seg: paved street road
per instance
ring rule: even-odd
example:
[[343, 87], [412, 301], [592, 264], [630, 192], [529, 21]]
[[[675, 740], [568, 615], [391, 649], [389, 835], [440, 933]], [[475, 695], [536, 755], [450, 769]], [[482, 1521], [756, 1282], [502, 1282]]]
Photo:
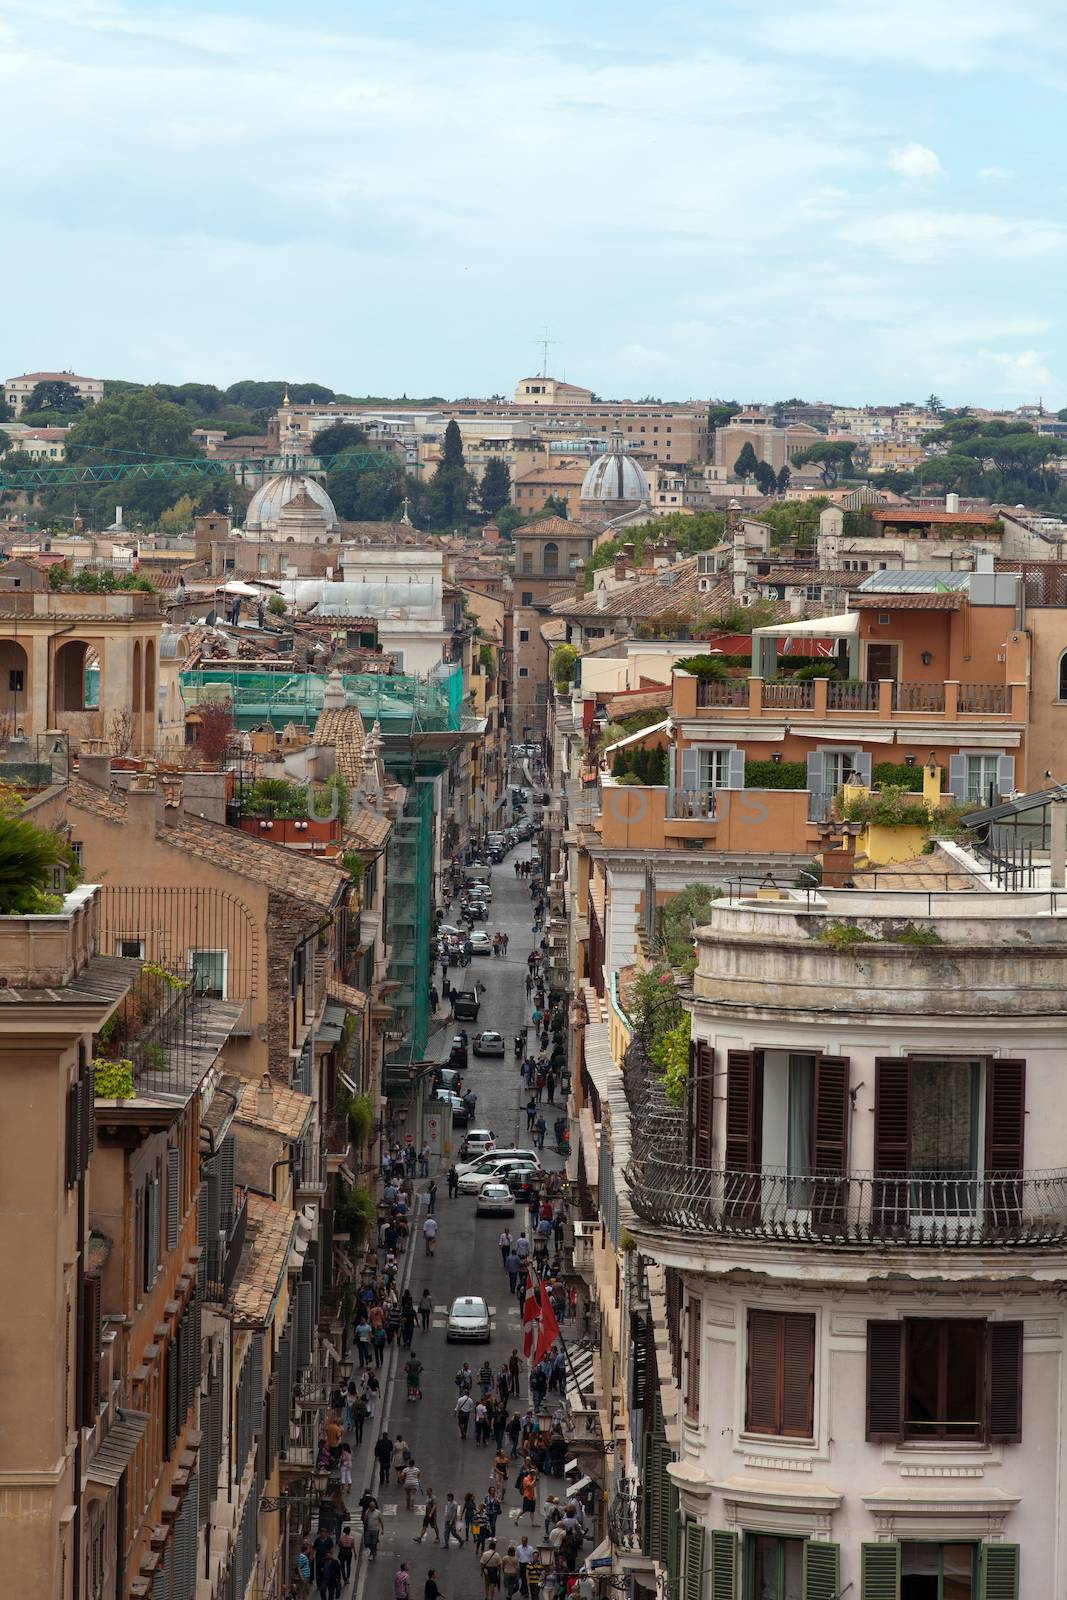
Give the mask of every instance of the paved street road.
[[[493, 1448], [478, 1447], [471, 1435], [461, 1443], [453, 1414], [457, 1394], [453, 1377], [466, 1357], [475, 1373], [487, 1353], [495, 1368], [517, 1347], [522, 1354], [521, 1322], [502, 1267], [497, 1241], [505, 1219], [476, 1217], [473, 1195], [448, 1199], [442, 1170], [437, 1208], [440, 1229], [435, 1259], [425, 1260], [420, 1228], [426, 1212], [421, 1197], [409, 1251], [413, 1253], [410, 1286], [415, 1302], [428, 1285], [436, 1308], [432, 1330], [425, 1338], [417, 1333], [413, 1348], [425, 1364], [422, 1402], [407, 1404], [401, 1363], [385, 1394], [384, 1418], [392, 1436], [404, 1435], [422, 1472], [422, 1486], [432, 1486], [442, 1508], [449, 1489], [461, 1501], [468, 1488], [481, 1500], [489, 1482]], [[467, 1024], [469, 1035], [484, 1027], [502, 1032], [508, 1049], [504, 1059], [472, 1060], [464, 1083], [478, 1094], [476, 1124], [494, 1129], [498, 1142], [529, 1147], [512, 1037], [529, 1015], [525, 993], [526, 958], [534, 942], [528, 884], [514, 875], [514, 861], [530, 853], [522, 847], [493, 869], [492, 915], [486, 931], [507, 930], [511, 941], [508, 959], [476, 956], [467, 972], [486, 984], [478, 1024]], [[376, 1564], [361, 1563], [359, 1592], [373, 1600], [392, 1600], [394, 1574], [400, 1561], [407, 1560], [413, 1577], [412, 1600], [421, 1600], [426, 1572], [433, 1566], [446, 1600], [482, 1594], [473, 1548], [445, 1550], [413, 1542], [421, 1524], [421, 1514], [405, 1512], [403, 1491], [391, 1484], [382, 1494], [386, 1531]], [[445, 1343], [445, 1312], [452, 1296], [466, 1292], [483, 1296], [492, 1310], [492, 1344], [463, 1345]], [[511, 1484], [497, 1533], [508, 1538], [517, 1507], [517, 1493]], [[549, 1170], [562, 1164], [548, 1145], [542, 1158]], [[520, 1204], [512, 1231], [526, 1227], [528, 1214]], [[447, 1053], [453, 1029], [445, 1027], [437, 1054]], [[559, 1111], [545, 1107], [549, 1127]], [[370, 1474], [356, 1471], [357, 1487]], [[453, 1149], [463, 1134], [457, 1129]]]

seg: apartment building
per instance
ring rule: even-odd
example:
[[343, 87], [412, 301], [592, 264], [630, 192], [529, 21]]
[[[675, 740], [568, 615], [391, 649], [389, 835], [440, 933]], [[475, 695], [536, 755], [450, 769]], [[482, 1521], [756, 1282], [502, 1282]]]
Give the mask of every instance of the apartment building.
[[767, 462], [777, 472], [790, 463], [797, 454], [826, 437], [808, 424], [798, 423], [785, 427], [776, 426], [771, 415], [757, 411], [738, 413], [724, 426], [714, 430], [711, 459], [715, 467], [730, 474], [745, 444], [750, 444], [759, 459]]
[[588, 469], [588, 462], [566, 458], [553, 459], [547, 464], [536, 465], [514, 477], [512, 485], [512, 504], [525, 516], [540, 511], [550, 496], [565, 503], [567, 519], [578, 521], [581, 515], [581, 491]]
[[584, 590], [584, 578], [579, 568], [608, 534], [606, 530], [575, 520], [548, 516], [514, 531], [512, 708], [510, 719], [514, 737], [521, 740], [544, 737], [549, 689], [550, 648], [542, 634], [552, 603], [573, 596], [577, 584]]
[[[1055, 1488], [1065, 1435], [1053, 1377], [1064, 1357], [1060, 1301], [1066, 1216], [1054, 1108], [1062, 1017], [1043, 997], [1060, 985], [1065, 949], [1058, 922], [1062, 894], [990, 893], [979, 871], [940, 894], [861, 885], [845, 890], [739, 892], [715, 904], [698, 932], [687, 1105], [669, 1107], [636, 1039], [625, 1070], [632, 1114], [629, 1192], [637, 1250], [665, 1269], [676, 1301], [668, 1335], [677, 1409], [643, 1414], [645, 1555], [689, 1593], [759, 1600], [768, 1595], [988, 1596], [1058, 1592], [1067, 1577], [1067, 1555]], [[833, 946], [827, 931], [844, 925], [865, 937], [864, 958]]]
[[517, 403], [467, 402], [447, 403], [441, 407], [442, 412], [462, 423], [464, 417], [521, 419], [537, 427], [538, 436], [550, 444], [553, 437], [568, 438], [577, 434], [608, 439], [614, 433], [621, 433], [626, 450], [647, 452], [654, 461], [668, 464], [701, 463], [708, 459], [709, 442], [707, 406], [697, 403], [681, 406], [615, 401], [542, 402], [538, 397], [528, 397]]

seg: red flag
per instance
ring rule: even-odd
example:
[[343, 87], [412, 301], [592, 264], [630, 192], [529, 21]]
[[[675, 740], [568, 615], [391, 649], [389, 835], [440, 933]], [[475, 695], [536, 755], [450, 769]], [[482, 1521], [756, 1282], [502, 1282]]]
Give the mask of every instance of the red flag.
[[541, 1360], [560, 1336], [560, 1328], [546, 1288], [542, 1282], [539, 1286], [539, 1305], [538, 1336], [533, 1358], [534, 1365]]
[[541, 1304], [538, 1292], [539, 1285], [532, 1267], [526, 1266], [526, 1289], [523, 1303], [524, 1351], [526, 1358], [530, 1361], [534, 1350], [540, 1341]]

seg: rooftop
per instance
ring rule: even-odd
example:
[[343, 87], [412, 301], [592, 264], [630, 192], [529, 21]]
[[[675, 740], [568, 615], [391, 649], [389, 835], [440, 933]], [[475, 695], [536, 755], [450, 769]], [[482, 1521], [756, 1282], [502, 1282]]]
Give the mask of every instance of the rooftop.
[[264, 1092], [254, 1087], [248, 1088], [241, 1098], [235, 1114], [235, 1121], [241, 1124], [266, 1130], [277, 1134], [290, 1141], [299, 1141], [309, 1124], [315, 1105], [310, 1096], [271, 1081], [269, 1105], [265, 1099]]
[[247, 1196], [248, 1217], [245, 1243], [233, 1282], [232, 1303], [236, 1320], [247, 1325], [262, 1326], [268, 1323], [286, 1272], [299, 1221], [299, 1216], [288, 1208], [262, 1196], [251, 1193]]

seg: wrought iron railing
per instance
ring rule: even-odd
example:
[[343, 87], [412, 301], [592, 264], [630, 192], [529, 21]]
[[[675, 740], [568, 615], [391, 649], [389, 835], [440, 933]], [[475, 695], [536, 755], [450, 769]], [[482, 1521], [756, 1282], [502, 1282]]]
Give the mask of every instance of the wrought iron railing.
[[237, 1191], [239, 1202], [229, 1236], [209, 1241], [205, 1249], [203, 1275], [203, 1299], [211, 1304], [225, 1305], [228, 1301], [246, 1239], [248, 1219], [248, 1192]]
[[880, 688], [878, 682], [857, 682], [837, 681], [830, 679], [827, 688], [827, 706], [829, 710], [875, 711], [879, 708]]
[[1067, 1170], [961, 1175], [957, 1173], [794, 1173], [768, 1168], [744, 1170], [683, 1165], [648, 1154], [634, 1158], [628, 1172], [631, 1202], [641, 1218], [662, 1227], [798, 1243], [957, 1247], [1061, 1245], [1067, 1238]]
[[613, 1548], [630, 1551], [640, 1551], [642, 1544], [642, 1512], [641, 1483], [634, 1478], [618, 1490], [610, 1502], [607, 1519], [609, 1538]]
[[958, 708], [961, 712], [985, 714], [1005, 714], [1011, 711], [1011, 689], [1008, 685], [960, 683], [958, 693]]

